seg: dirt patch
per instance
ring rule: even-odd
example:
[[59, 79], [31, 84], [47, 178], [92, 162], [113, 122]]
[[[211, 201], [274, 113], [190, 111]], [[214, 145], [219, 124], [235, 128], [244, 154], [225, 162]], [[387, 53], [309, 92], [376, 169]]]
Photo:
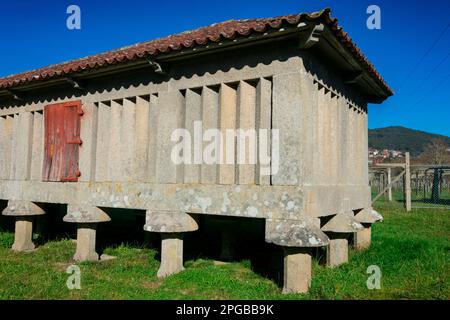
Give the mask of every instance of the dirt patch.
[[162, 284], [162, 281], [156, 281], [152, 282], [150, 281], [147, 281], [143, 282], [143, 287], [147, 288], [148, 289], [155, 289], [159, 288]]

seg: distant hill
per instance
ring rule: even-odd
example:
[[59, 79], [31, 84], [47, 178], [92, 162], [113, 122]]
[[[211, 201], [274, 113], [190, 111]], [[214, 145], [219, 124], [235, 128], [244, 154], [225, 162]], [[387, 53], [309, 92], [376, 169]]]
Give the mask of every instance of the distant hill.
[[402, 151], [404, 152], [409, 151], [412, 156], [416, 156], [423, 152], [427, 144], [433, 139], [441, 139], [450, 145], [450, 137], [420, 131], [398, 126], [389, 127], [374, 129], [369, 129], [369, 147], [377, 149], [388, 149]]

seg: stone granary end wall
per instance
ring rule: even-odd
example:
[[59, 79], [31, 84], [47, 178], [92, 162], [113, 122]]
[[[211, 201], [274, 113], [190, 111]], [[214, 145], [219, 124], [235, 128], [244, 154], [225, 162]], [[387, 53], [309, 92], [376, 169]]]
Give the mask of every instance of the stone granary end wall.
[[[161, 233], [161, 266], [157, 275], [163, 277], [183, 270], [183, 233], [198, 230], [197, 215], [245, 217], [265, 220], [265, 241], [284, 247], [284, 292], [307, 292], [311, 281], [311, 248], [328, 246], [327, 262], [330, 267], [347, 262], [348, 240], [353, 233], [356, 248], [363, 249], [370, 245], [371, 224], [381, 218], [371, 207], [367, 161], [367, 103], [380, 103], [393, 93], [374, 68], [326, 11], [266, 19], [230, 21], [113, 51], [0, 79], [0, 199], [9, 201], [3, 214], [16, 217], [14, 251], [34, 250], [31, 238], [34, 216], [46, 214], [42, 204], [53, 203], [68, 205], [64, 221], [78, 225], [76, 260], [99, 260], [95, 248], [97, 224], [110, 220], [108, 207], [147, 211], [145, 231]], [[259, 137], [269, 148], [234, 138], [235, 147], [225, 148], [229, 141], [218, 143], [216, 153], [238, 158], [242, 147], [246, 156], [255, 151], [259, 161], [264, 154], [271, 161], [239, 162], [173, 161], [174, 134], [179, 128], [195, 137], [197, 130], [215, 129], [220, 133], [242, 129], [268, 133]], [[189, 143], [194, 151], [211, 143], [195, 139]], [[229, 245], [232, 234], [224, 234], [223, 246]]]

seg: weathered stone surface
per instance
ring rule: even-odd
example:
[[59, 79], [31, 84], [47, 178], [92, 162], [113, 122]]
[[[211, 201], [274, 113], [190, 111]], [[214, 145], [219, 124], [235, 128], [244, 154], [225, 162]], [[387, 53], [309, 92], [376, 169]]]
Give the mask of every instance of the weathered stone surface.
[[183, 235], [180, 233], [161, 233], [162, 240], [161, 247], [161, 262], [160, 267], [157, 273], [157, 277], [162, 278], [180, 272], [184, 270], [183, 263]]
[[188, 214], [182, 212], [166, 211], [158, 211], [148, 210], [146, 214], [146, 223], [143, 230], [151, 232], [170, 233], [186, 232], [195, 231], [198, 229], [198, 225], [196, 221]]
[[63, 217], [63, 221], [73, 223], [93, 223], [106, 222], [111, 220], [109, 216], [100, 208], [87, 205], [69, 204], [67, 207], [67, 214]]
[[355, 219], [352, 211], [348, 211], [337, 214], [333, 217], [322, 227], [322, 231], [338, 233], [350, 233], [355, 232], [362, 229], [364, 227]]
[[371, 208], [365, 208], [358, 212], [355, 216], [355, 220], [356, 220], [361, 223], [370, 223], [370, 224], [374, 223], [378, 221], [382, 221], [383, 217], [376, 211]]
[[2, 214], [6, 216], [28, 216], [41, 215], [45, 214], [45, 211], [35, 203], [29, 201], [13, 200], [9, 200], [8, 202], [8, 206], [3, 210]]
[[19, 216], [16, 218], [15, 229], [15, 239], [12, 248], [13, 251], [21, 252], [25, 252], [34, 250], [35, 246], [32, 240], [33, 220], [33, 216]]
[[330, 242], [327, 249], [327, 266], [331, 267], [335, 267], [348, 262], [348, 240], [344, 238], [337, 238], [333, 239], [330, 239]]
[[107, 254], [102, 254], [100, 257], [100, 261], [106, 261], [113, 260], [117, 258], [116, 256], [112, 256]]
[[311, 265], [312, 258], [308, 249], [300, 248], [296, 248], [284, 247], [284, 275], [283, 292], [284, 294], [295, 293], [307, 293], [310, 287], [311, 283], [311, 274], [312, 276]]
[[329, 239], [311, 219], [304, 218], [300, 220], [282, 220], [266, 219], [265, 240], [266, 242], [271, 243], [285, 247], [317, 247], [324, 246], [328, 244]]
[[361, 251], [366, 249], [370, 247], [371, 243], [371, 228], [370, 223], [369, 225], [365, 226], [366, 227], [359, 231], [354, 233], [354, 246], [357, 251]]
[[371, 210], [371, 214], [375, 217], [377, 221], [383, 221], [383, 219], [384, 219], [382, 215], [372, 208]]
[[99, 257], [96, 251], [96, 231], [97, 223], [79, 223], [77, 231], [77, 243], [76, 252], [73, 258], [76, 261], [98, 261]]

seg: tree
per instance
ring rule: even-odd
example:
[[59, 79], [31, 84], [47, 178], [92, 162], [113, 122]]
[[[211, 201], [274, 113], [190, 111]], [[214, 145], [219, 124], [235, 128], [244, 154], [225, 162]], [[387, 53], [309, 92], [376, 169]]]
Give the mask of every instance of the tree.
[[450, 146], [441, 139], [432, 139], [428, 144], [423, 152], [420, 156], [421, 162], [428, 164], [439, 165], [446, 164], [450, 163]]

